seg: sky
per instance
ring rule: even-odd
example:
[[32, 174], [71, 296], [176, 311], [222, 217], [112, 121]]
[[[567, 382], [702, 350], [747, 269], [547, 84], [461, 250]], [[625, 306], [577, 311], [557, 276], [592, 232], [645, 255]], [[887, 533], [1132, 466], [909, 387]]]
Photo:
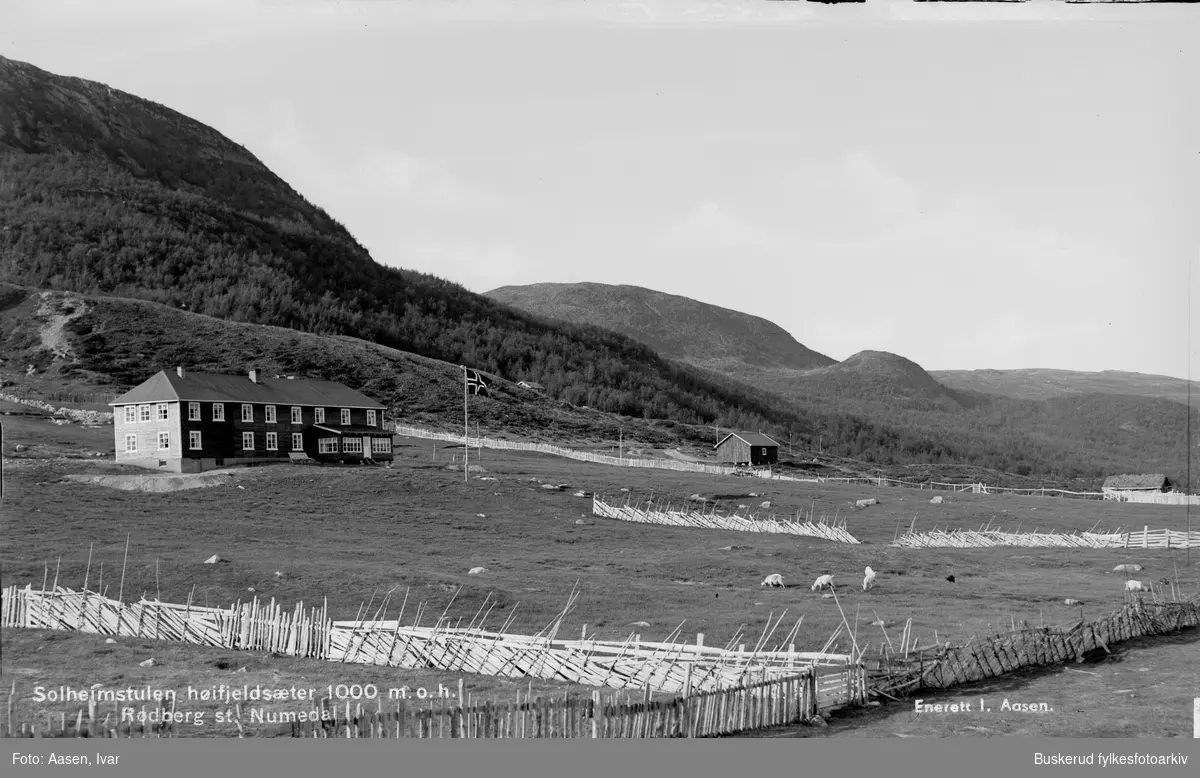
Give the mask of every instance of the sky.
[[1200, 13], [1042, 4], [967, 9], [889, 2], [848, 10], [807, 3], [595, 2], [362, 1], [142, 0], [6, 0], [0, 11], [0, 53], [60, 74], [85, 77], [166, 105], [222, 131], [348, 228], [381, 264], [433, 273], [480, 293], [505, 285], [585, 282], [637, 285], [764, 317], [810, 348], [839, 360], [866, 348], [900, 353], [929, 370], [1040, 368], [1131, 371], [1200, 379], [1200, 109]]

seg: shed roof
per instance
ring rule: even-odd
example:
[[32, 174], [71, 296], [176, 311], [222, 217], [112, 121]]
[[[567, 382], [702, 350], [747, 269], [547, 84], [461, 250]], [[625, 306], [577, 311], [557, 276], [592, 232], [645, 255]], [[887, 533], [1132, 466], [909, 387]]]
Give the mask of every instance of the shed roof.
[[115, 406], [135, 403], [181, 401], [234, 402], [377, 409], [385, 409], [382, 405], [338, 382], [312, 379], [261, 379], [255, 384], [247, 375], [233, 375], [185, 372], [183, 377], [172, 371], [161, 371], [108, 404]]
[[1164, 485], [1169, 486], [1171, 481], [1163, 474], [1122, 474], [1107, 477], [1103, 483], [1102, 488], [1119, 490], [1130, 489], [1161, 489]]
[[734, 432], [728, 434], [717, 443], [713, 448], [718, 448], [730, 438], [735, 437], [741, 440], [751, 446], [760, 446], [777, 447], [778, 443], [762, 433], [742, 433]]

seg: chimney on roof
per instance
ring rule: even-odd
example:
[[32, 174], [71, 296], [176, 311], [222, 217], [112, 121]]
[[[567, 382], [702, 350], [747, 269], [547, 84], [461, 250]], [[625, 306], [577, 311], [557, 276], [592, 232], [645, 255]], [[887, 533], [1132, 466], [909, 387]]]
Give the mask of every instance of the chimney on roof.
[[179, 378], [185, 378], [185, 369], [181, 366], [177, 366], [176, 370]]
[[249, 378], [252, 382], [257, 384], [259, 381], [259, 375], [257, 369], [249, 369], [248, 374]]

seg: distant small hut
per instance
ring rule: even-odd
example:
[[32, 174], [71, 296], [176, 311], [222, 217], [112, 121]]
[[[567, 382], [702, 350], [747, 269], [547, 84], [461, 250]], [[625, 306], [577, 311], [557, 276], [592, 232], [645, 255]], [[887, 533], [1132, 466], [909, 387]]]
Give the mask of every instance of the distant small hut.
[[1162, 474], [1144, 474], [1140, 475], [1128, 474], [1110, 476], [1105, 479], [1101, 488], [1104, 494], [1119, 492], [1169, 492], [1173, 490], [1173, 485], [1169, 478]]
[[778, 463], [779, 444], [762, 433], [735, 433], [728, 434], [715, 445], [718, 462], [726, 464], [759, 466]]

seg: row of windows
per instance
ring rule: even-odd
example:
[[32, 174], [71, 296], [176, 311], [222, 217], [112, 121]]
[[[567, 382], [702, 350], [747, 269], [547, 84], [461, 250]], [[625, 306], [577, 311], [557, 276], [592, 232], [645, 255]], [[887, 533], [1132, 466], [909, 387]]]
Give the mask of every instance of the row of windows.
[[[319, 453], [338, 453], [338, 438], [319, 438], [318, 445]], [[363, 447], [361, 438], [346, 438], [342, 444], [342, 453], [362, 453]], [[371, 448], [373, 453], [390, 453], [392, 449], [392, 440], [385, 438], [372, 439]], [[202, 436], [200, 431], [188, 431], [188, 449], [199, 451], [202, 447]], [[278, 433], [268, 431], [265, 435], [265, 451], [279, 451]], [[131, 453], [138, 452], [138, 434], [126, 434], [125, 439], [125, 451]], [[255, 450], [255, 432], [243, 432], [242, 437], [242, 449], [249, 451]], [[166, 450], [170, 448], [170, 432], [160, 431], [157, 436], [158, 450]], [[291, 433], [291, 451], [303, 451], [303, 435], [299, 433]]]
[[[159, 403], [155, 405], [124, 406], [124, 419], [125, 423], [149, 422], [153, 420], [164, 421], [169, 420], [169, 404]], [[201, 404], [197, 402], [188, 402], [188, 421], [201, 421]], [[213, 403], [212, 408], [212, 421], [225, 421], [224, 403]], [[241, 421], [246, 422], [254, 422], [253, 404], [241, 404]], [[265, 423], [277, 423], [277, 406], [268, 404], [265, 408]], [[297, 424], [302, 423], [302, 407], [291, 405], [290, 412], [291, 423]], [[320, 424], [326, 423], [325, 408], [314, 408], [314, 423]], [[351, 425], [351, 410], [343, 408], [340, 412], [340, 423], [344, 426]], [[376, 410], [367, 410], [367, 426], [376, 426]]]
[[[339, 438], [334, 437], [318, 438], [318, 453], [327, 454], [339, 453]], [[363, 443], [361, 438], [354, 437], [342, 439], [341, 444], [341, 453], [354, 453], [359, 454], [363, 453]], [[371, 453], [392, 453], [392, 439], [385, 438], [372, 438], [371, 443]]]

